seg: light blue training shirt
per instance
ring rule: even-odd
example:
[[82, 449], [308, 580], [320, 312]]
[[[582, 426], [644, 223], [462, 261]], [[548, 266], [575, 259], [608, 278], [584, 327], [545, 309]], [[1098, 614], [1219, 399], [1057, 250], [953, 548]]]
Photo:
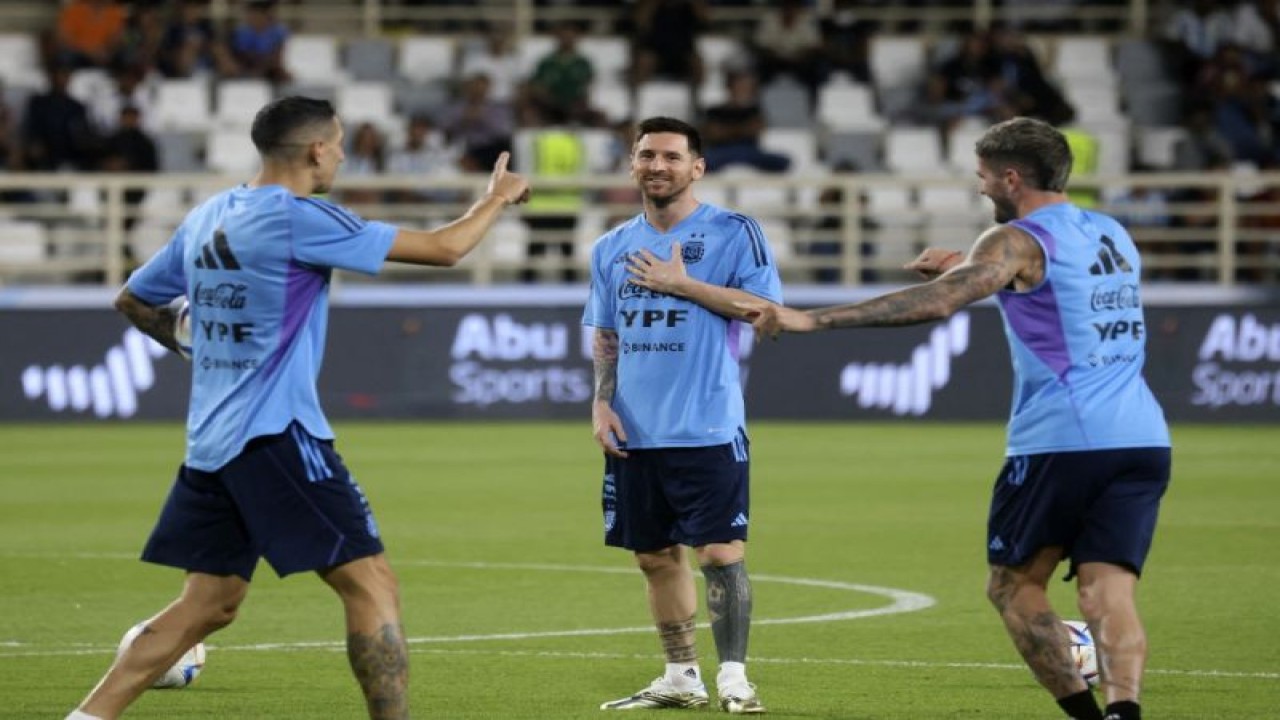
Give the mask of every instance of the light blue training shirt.
[[1044, 280], [1027, 292], [1002, 291], [997, 295], [1012, 355], [1014, 386], [1007, 452], [1011, 455], [1135, 447], [1169, 447], [1170, 438], [1162, 410], [1143, 377], [1147, 332], [1139, 285], [1141, 266], [1138, 252], [1127, 231], [1111, 217], [1066, 203], [1047, 205], [1009, 224], [1030, 234], [1042, 248], [1046, 262]]
[[190, 212], [166, 246], [128, 278], [127, 289], [145, 302], [159, 305], [185, 294], [190, 303], [192, 335], [192, 382], [189, 408], [186, 465], [202, 471], [215, 471], [236, 456], [250, 439], [283, 431], [295, 420], [316, 438], [333, 439], [333, 433], [320, 406], [316, 386], [325, 348], [330, 274], [334, 267], [373, 275], [381, 268], [396, 232], [394, 225], [364, 220], [344, 208], [321, 199], [297, 197], [281, 185], [252, 188], [243, 185], [214, 196]]
[[737, 289], [776, 302], [782, 302], [781, 284], [771, 250], [759, 225], [753, 218], [703, 203], [666, 234], [651, 226], [642, 214], [600, 237], [593, 249], [591, 261], [591, 289], [582, 322], [587, 326], [615, 331], [619, 337], [617, 387], [612, 404], [627, 434], [627, 448], [706, 447], [731, 443], [745, 430], [745, 415], [739, 368], [739, 335], [751, 327], [714, 313], [691, 301], [651, 291], [629, 282], [627, 258], [645, 248], [661, 259], [671, 258], [674, 243], [679, 243], [687, 275], [710, 284]]

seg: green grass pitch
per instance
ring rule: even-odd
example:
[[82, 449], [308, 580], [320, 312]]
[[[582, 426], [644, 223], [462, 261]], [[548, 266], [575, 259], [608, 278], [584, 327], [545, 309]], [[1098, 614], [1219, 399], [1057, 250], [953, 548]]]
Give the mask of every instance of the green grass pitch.
[[[1003, 449], [1003, 429], [997, 425], [756, 423], [753, 428], [753, 510], [749, 564], [757, 591], [750, 671], [773, 717], [814, 719], [1055, 718], [1058, 710], [1022, 666], [985, 599], [983, 533], [988, 492]], [[602, 547], [598, 496], [600, 461], [585, 420], [580, 423], [340, 424], [338, 446], [370, 497], [402, 583], [406, 632], [412, 639], [412, 702], [417, 718], [600, 718], [598, 703], [633, 692], [661, 672], [660, 647], [649, 625], [640, 576], [625, 553]], [[181, 574], [135, 560], [181, 455], [181, 429], [175, 425], [0, 425], [0, 718], [61, 718], [98, 679], [124, 630], [171, 600]], [[1280, 437], [1275, 426], [1233, 427], [1175, 427], [1175, 475], [1139, 596], [1152, 647], [1143, 705], [1152, 719], [1275, 718], [1280, 712]], [[281, 581], [263, 564], [237, 623], [209, 639], [208, 665], [191, 689], [146, 692], [128, 718], [359, 718], [364, 708], [346, 667], [340, 606], [324, 585], [306, 574]], [[1065, 617], [1077, 616], [1069, 586], [1055, 582], [1054, 599]], [[714, 676], [714, 650], [708, 629], [699, 635], [704, 671]]]

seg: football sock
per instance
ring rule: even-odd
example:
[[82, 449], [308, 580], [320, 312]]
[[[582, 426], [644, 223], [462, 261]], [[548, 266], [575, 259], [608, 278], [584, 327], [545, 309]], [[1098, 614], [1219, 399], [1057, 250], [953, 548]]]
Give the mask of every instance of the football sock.
[[103, 720], [97, 716], [96, 716], [85, 713], [77, 708], [66, 716], [65, 720]]
[[745, 569], [745, 561], [739, 561], [725, 566], [705, 565], [702, 569], [706, 582], [706, 601], [716, 648], [721, 662], [745, 663], [746, 657], [752, 608], [752, 588]]
[[1066, 714], [1074, 720], [1104, 720], [1103, 715], [1091, 690], [1085, 690], [1059, 699], [1057, 703]]
[[1141, 713], [1140, 706], [1137, 702], [1129, 701], [1119, 701], [1107, 704], [1105, 720], [1141, 720]]
[[724, 687], [747, 682], [745, 672], [745, 664], [738, 662], [723, 662], [720, 666], [717, 676], [716, 683], [717, 687]]
[[665, 679], [678, 689], [691, 689], [701, 683], [700, 669], [697, 663], [666, 663]]

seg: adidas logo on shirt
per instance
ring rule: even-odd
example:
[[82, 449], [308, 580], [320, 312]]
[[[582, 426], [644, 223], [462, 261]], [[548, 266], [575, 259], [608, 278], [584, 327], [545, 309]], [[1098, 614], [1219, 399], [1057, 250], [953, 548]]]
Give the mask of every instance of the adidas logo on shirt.
[[1104, 235], [1100, 241], [1106, 246], [1098, 251], [1098, 261], [1089, 267], [1090, 275], [1109, 275], [1118, 272], [1133, 273], [1132, 266], [1116, 248], [1112, 239]]
[[988, 548], [992, 551], [996, 551], [997, 552], [1002, 550], [1006, 547], [1003, 542], [998, 535], [990, 541]]
[[195, 262], [196, 268], [215, 270], [239, 270], [241, 267], [234, 255], [231, 251], [227, 237], [223, 231], [219, 230], [214, 233], [213, 239], [202, 246], [200, 255]]
[[748, 519], [744, 513], [739, 513], [730, 524], [731, 527], [744, 527], [748, 525]]

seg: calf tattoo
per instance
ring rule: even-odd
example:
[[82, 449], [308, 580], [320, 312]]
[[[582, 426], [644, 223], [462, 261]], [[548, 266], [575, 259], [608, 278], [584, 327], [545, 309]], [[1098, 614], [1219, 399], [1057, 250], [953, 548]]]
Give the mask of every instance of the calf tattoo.
[[659, 622], [657, 625], [667, 662], [672, 663], [688, 663], [697, 661], [695, 625], [694, 616], [690, 617], [684, 620], [673, 622]]
[[407, 649], [402, 628], [398, 625], [387, 624], [374, 634], [350, 633], [347, 639], [348, 658], [353, 671], [365, 695], [370, 718], [377, 720], [404, 720], [409, 718], [408, 703], [406, 693], [408, 681], [408, 666]]

